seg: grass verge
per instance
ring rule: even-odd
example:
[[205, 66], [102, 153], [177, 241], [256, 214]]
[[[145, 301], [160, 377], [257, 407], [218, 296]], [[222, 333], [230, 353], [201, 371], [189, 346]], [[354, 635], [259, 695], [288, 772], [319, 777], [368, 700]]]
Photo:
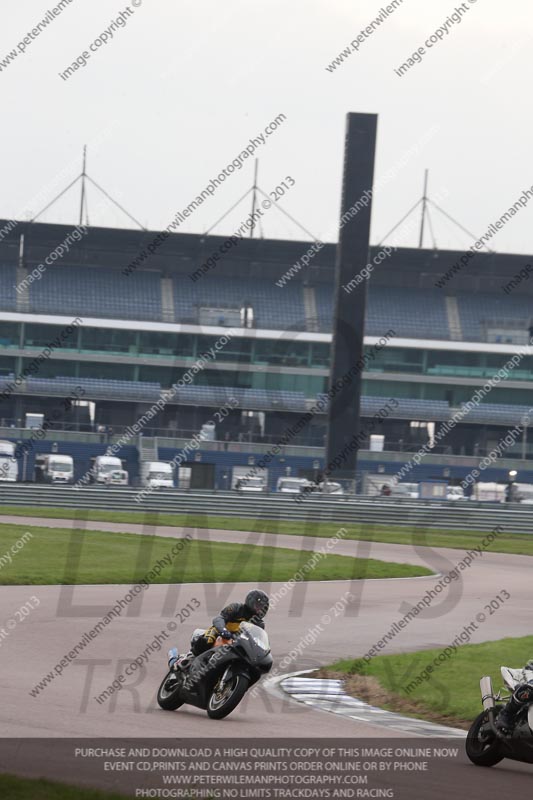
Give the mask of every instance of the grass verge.
[[[94, 510], [84, 510], [81, 518], [90, 521], [95, 521], [197, 528], [248, 531], [253, 532], [329, 538], [341, 528], [341, 523], [328, 522], [255, 519], [194, 514], [155, 514], [148, 512], [110, 512]], [[426, 528], [422, 526], [391, 526], [360, 524], [345, 525], [347, 532], [346, 539], [436, 547], [443, 547], [469, 550], [479, 545], [489, 531], [481, 532]], [[533, 536], [505, 532], [505, 519], [502, 525], [504, 531], [490, 546], [489, 551], [513, 554], [533, 555]], [[0, 506], [0, 514], [58, 519], [73, 519], [76, 513], [73, 509], [57, 508]]]
[[[148, 582], [157, 583], [265, 582], [290, 580], [313, 556], [307, 551], [239, 544], [231, 544], [97, 531], [75, 531], [67, 529], [26, 527], [0, 523], [0, 555], [13, 551], [12, 560], [0, 569], [0, 585], [81, 584], [127, 584], [141, 582], [159, 562], [162, 570]], [[431, 575], [431, 571], [423, 567], [327, 554], [305, 576], [310, 580], [346, 580], [368, 578], [392, 578]], [[27, 531], [32, 536], [19, 551], [11, 550]], [[171, 549], [177, 545], [181, 548], [174, 555]]]
[[412, 682], [442, 653], [443, 648], [419, 651], [412, 653], [374, 657], [366, 664], [359, 659], [339, 661], [315, 674], [320, 677], [339, 677], [344, 678], [347, 692], [371, 704], [411, 716], [466, 729], [482, 709], [478, 682], [483, 675], [491, 675], [495, 692], [503, 686], [500, 671], [500, 666], [522, 667], [533, 655], [533, 636], [518, 638], [508, 638], [497, 641], [463, 645], [457, 648], [454, 655], [439, 664], [418, 686], [412, 687]]

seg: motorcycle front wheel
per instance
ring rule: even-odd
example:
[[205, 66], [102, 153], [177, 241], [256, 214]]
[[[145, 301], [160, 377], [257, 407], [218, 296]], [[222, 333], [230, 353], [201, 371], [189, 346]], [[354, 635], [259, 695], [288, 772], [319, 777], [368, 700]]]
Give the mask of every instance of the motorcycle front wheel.
[[229, 715], [236, 707], [242, 699], [249, 686], [249, 680], [246, 676], [240, 675], [232, 675], [223, 688], [219, 688], [219, 683], [216, 684], [208, 702], [207, 711], [208, 716], [212, 719], [221, 719]]
[[174, 671], [169, 671], [163, 680], [159, 688], [157, 695], [157, 701], [160, 707], [165, 710], [175, 710], [184, 704], [179, 695], [183, 678], [181, 674]]
[[[485, 710], [476, 717], [468, 732], [465, 745], [467, 755], [471, 762], [478, 766], [489, 767], [493, 766], [503, 760], [504, 756], [501, 752], [501, 747], [500, 742], [488, 725], [488, 713]], [[494, 710], [495, 717], [503, 706], [496, 706]]]

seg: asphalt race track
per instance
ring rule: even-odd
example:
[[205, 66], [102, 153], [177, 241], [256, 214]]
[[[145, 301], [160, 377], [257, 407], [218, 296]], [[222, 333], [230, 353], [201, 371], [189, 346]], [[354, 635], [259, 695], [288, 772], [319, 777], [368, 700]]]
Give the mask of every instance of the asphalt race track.
[[[209, 720], [205, 712], [185, 706], [176, 712], [163, 712], [156, 704], [155, 695], [166, 668], [166, 649], [177, 644], [184, 650], [194, 627], [204, 627], [225, 602], [242, 598], [252, 584], [230, 585], [185, 584], [179, 588], [153, 584], [87, 646], [83, 653], [34, 698], [29, 692], [127, 591], [128, 586], [1, 586], [0, 594], [3, 619], [7, 619], [34, 594], [41, 604], [0, 643], [1, 683], [0, 727], [1, 737], [221, 737], [261, 738], [266, 737], [402, 737], [401, 731], [384, 732], [384, 728], [303, 707], [274, 692], [262, 690], [254, 697], [249, 696], [230, 717], [218, 723]], [[268, 628], [275, 660], [278, 664], [329, 611], [330, 619], [312, 646], [303, 648], [285, 671], [294, 672], [330, 663], [341, 657], [363, 656], [393, 624], [439, 580], [436, 576], [407, 579], [319, 582], [296, 586], [279, 601], [269, 615]], [[487, 618], [471, 638], [472, 643], [531, 634], [531, 558], [486, 552], [434, 600], [431, 606], [398, 634], [386, 652], [400, 652], [448, 645], [502, 589], [512, 595], [503, 608]], [[465, 551], [341, 540], [330, 552], [428, 566], [437, 573], [450, 571], [465, 555]], [[522, 785], [530, 794], [531, 767], [506, 761], [491, 770], [476, 770], [476, 778], [485, 784], [483, 798], [504, 797], [512, 774], [512, 793], [520, 798]], [[320, 549], [327, 540], [223, 531], [190, 531], [194, 536], [219, 541], [267, 544], [302, 550]], [[170, 623], [178, 625], [160, 651], [152, 654], [148, 664], [118, 692], [101, 704], [94, 699]], [[101, 530], [148, 533], [139, 525], [0, 516], [0, 521], [30, 526], [84, 527]], [[461, 785], [474, 768], [465, 761], [446, 775], [446, 793], [461, 797]], [[201, 606], [181, 625], [174, 614], [195, 598]], [[347, 613], [335, 617], [334, 605], [350, 591], [355, 598]], [[181, 529], [160, 527], [149, 531], [159, 536], [178, 537], [184, 533]], [[428, 796], [416, 776], [412, 776], [412, 798]], [[262, 585], [274, 594], [283, 584]]]

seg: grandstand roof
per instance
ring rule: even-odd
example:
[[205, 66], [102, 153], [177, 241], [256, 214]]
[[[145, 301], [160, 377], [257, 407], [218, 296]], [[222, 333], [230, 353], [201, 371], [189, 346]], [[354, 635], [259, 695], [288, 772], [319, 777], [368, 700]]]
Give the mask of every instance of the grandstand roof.
[[[213, 274], [230, 277], [261, 277], [276, 280], [309, 249], [310, 242], [244, 238], [217, 265]], [[71, 244], [67, 264], [123, 269], [154, 241], [161, 232], [91, 227], [80, 242]], [[435, 282], [465, 255], [465, 251], [400, 248], [373, 270], [371, 284], [401, 287], [435, 288]], [[227, 236], [176, 233], [170, 235], [142, 265], [142, 270], [155, 270], [187, 276], [207, 260], [225, 240]], [[484, 253], [480, 252], [455, 274], [442, 289], [443, 294], [460, 291], [497, 291], [526, 265], [531, 257], [527, 255]], [[17, 264], [20, 234], [24, 232], [27, 267], [38, 265], [76, 226], [44, 223], [18, 222], [9, 230], [11, 220], [0, 220], [0, 262]], [[325, 244], [311, 260], [309, 266], [300, 270], [290, 281], [332, 284], [336, 250], [336, 244]], [[533, 281], [524, 281], [520, 293], [533, 294]], [[371, 257], [381, 248], [371, 247]]]

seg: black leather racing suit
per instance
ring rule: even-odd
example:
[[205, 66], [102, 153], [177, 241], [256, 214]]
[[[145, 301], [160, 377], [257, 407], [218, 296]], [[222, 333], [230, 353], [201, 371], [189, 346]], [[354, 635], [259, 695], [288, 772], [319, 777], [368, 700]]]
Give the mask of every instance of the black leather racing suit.
[[256, 616], [253, 611], [244, 604], [235, 602], [228, 605], [221, 610], [220, 614], [213, 618], [212, 625], [206, 630], [204, 634], [191, 643], [191, 652], [196, 656], [212, 647], [217, 637], [225, 628], [229, 631], [235, 633], [239, 631], [241, 622], [248, 621], [264, 629], [264, 624], [263, 620]]

